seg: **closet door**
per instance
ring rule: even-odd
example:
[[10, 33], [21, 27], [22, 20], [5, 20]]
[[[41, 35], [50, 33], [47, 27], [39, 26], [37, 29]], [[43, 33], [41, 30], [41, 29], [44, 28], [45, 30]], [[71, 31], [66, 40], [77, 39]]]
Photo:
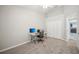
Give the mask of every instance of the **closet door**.
[[63, 30], [62, 26], [63, 28], [62, 24], [63, 24], [62, 20], [54, 20], [52, 21], [48, 21], [47, 24], [47, 35], [50, 37], [61, 39], [63, 39]]

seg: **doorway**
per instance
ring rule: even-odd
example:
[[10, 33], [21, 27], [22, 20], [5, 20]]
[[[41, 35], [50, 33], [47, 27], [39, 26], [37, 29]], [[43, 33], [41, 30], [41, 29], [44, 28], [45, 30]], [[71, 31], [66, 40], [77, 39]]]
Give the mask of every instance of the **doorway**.
[[72, 19], [67, 19], [66, 22], [66, 28], [67, 36], [67, 40], [77, 40], [78, 39], [77, 34], [77, 19], [75, 18], [70, 18]]

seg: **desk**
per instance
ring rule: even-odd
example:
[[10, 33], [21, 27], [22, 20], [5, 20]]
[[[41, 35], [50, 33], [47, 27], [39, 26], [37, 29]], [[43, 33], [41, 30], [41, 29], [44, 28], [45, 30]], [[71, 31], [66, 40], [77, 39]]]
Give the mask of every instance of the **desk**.
[[31, 41], [36, 40], [36, 35], [37, 37], [36, 33], [30, 33]]
[[40, 36], [39, 38], [38, 35], [40, 33], [30, 33], [31, 42], [32, 41], [37, 41], [41, 40], [42, 41], [44, 37], [46, 39], [47, 38], [47, 34], [45, 33], [44, 32], [43, 37]]

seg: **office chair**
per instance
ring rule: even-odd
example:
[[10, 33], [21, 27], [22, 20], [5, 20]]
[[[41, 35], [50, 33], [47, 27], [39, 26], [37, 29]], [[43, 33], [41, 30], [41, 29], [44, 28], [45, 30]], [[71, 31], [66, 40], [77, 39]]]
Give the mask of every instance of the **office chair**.
[[44, 40], [43, 41], [44, 35], [44, 31], [40, 31], [38, 28], [37, 33], [37, 41], [39, 42], [43, 42]]

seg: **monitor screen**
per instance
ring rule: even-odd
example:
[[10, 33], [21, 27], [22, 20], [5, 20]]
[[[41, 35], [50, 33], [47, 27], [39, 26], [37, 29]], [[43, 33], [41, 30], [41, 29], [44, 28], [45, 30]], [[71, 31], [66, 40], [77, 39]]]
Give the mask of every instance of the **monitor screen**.
[[36, 32], [36, 29], [34, 28], [30, 28], [30, 33], [32, 33]]

